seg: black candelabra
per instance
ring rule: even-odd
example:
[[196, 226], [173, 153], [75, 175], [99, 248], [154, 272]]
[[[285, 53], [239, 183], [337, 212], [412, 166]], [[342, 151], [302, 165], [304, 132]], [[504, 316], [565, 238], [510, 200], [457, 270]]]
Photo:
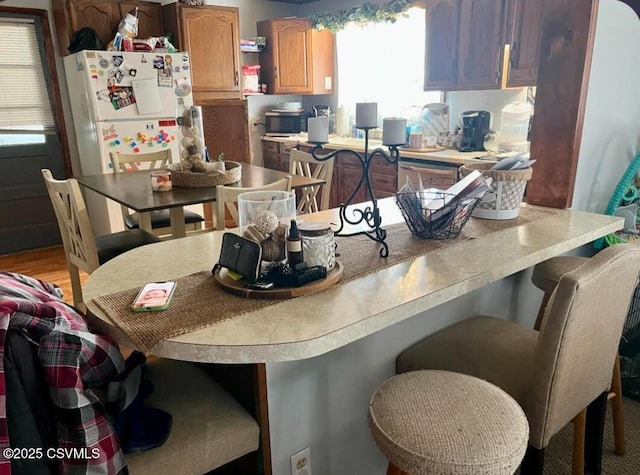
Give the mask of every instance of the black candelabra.
[[[348, 154], [358, 159], [362, 167], [362, 174], [357, 185], [346, 201], [339, 205], [339, 215], [340, 219], [339, 228], [335, 231], [335, 235], [347, 237], [359, 235], [363, 235], [376, 242], [381, 244], [380, 256], [386, 258], [389, 254], [389, 249], [386, 240], [387, 235], [386, 230], [381, 227], [381, 217], [377, 202], [371, 183], [370, 172], [371, 162], [375, 157], [379, 157], [391, 164], [397, 163], [399, 156], [398, 145], [389, 145], [389, 155], [379, 147], [369, 153], [369, 132], [377, 127], [358, 127], [364, 131], [365, 138], [364, 145], [364, 153], [349, 149], [340, 149], [324, 155], [318, 155], [319, 152], [324, 151], [324, 142], [310, 142], [316, 145], [311, 151], [313, 158], [320, 162], [329, 160], [340, 154]], [[363, 208], [355, 207], [348, 209], [357, 195], [362, 186], [366, 186], [367, 198], [372, 203]], [[345, 232], [345, 225], [356, 226], [365, 222], [368, 229], [350, 232]], [[348, 211], [352, 216], [348, 216]]]

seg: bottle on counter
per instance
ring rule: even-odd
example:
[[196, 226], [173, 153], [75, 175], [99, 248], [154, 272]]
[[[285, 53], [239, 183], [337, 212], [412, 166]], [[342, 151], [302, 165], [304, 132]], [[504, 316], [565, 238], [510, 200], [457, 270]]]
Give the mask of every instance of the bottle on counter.
[[302, 246], [302, 241], [296, 220], [292, 219], [288, 234], [286, 238], [287, 261], [290, 267], [293, 268], [298, 264], [304, 261]]

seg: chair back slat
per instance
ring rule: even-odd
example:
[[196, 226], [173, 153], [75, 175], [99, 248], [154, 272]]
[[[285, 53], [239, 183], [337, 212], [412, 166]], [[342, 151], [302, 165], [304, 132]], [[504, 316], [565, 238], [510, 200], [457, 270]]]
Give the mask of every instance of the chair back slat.
[[236, 226], [239, 224], [239, 220], [237, 202], [237, 198], [239, 194], [247, 192], [260, 191], [290, 191], [292, 177], [289, 175], [277, 181], [261, 187], [252, 187], [244, 188], [219, 185], [216, 188], [216, 229], [221, 230], [225, 229], [225, 217], [227, 211], [230, 214]]
[[[166, 169], [167, 164], [172, 162], [171, 149], [166, 149], [156, 152], [140, 154], [126, 154], [110, 152], [109, 155], [112, 167], [113, 173], [146, 170]], [[123, 205], [120, 205], [123, 220], [126, 224], [126, 219], [130, 213], [129, 208]]]
[[[334, 159], [327, 160], [322, 162], [315, 160], [311, 154], [295, 149], [291, 149], [290, 157], [289, 174], [318, 179], [326, 182], [322, 185], [307, 186], [300, 189], [299, 198], [297, 206], [297, 210], [298, 214], [304, 214], [329, 209], [330, 192], [333, 174]], [[318, 202], [318, 194], [321, 194], [320, 204]]]

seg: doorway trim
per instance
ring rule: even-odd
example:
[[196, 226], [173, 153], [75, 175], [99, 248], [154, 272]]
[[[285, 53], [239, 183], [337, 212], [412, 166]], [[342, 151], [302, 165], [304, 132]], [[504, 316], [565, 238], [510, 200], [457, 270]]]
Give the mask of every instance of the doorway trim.
[[60, 84], [57, 72], [56, 57], [53, 45], [53, 39], [48, 18], [48, 13], [46, 10], [25, 8], [9, 7], [0, 6], [0, 15], [13, 15], [23, 17], [31, 17], [38, 21], [42, 29], [43, 43], [47, 65], [45, 70], [50, 76], [52, 111], [55, 119], [62, 151], [62, 155], [65, 173], [66, 178], [73, 177], [68, 139], [60, 90]]

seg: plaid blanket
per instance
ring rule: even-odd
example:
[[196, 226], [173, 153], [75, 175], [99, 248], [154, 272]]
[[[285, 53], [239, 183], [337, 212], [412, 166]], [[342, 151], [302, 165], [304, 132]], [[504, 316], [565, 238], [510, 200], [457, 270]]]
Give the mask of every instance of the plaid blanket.
[[[10, 445], [6, 416], [6, 389], [4, 377], [4, 343], [8, 329], [22, 331], [38, 348], [38, 355], [56, 412], [58, 438], [60, 451], [54, 458], [61, 457], [61, 473], [72, 475], [89, 474], [94, 475], [119, 473], [125, 466], [124, 457], [114, 431], [106, 416], [103, 406], [91, 388], [99, 386], [124, 369], [124, 361], [117, 347], [107, 338], [90, 333], [82, 316], [70, 306], [62, 301], [60, 289], [52, 284], [18, 274], [0, 272], [0, 452]], [[0, 475], [11, 474], [10, 461], [0, 455]], [[88, 457], [83, 457], [83, 452], [65, 451], [82, 448]]]

